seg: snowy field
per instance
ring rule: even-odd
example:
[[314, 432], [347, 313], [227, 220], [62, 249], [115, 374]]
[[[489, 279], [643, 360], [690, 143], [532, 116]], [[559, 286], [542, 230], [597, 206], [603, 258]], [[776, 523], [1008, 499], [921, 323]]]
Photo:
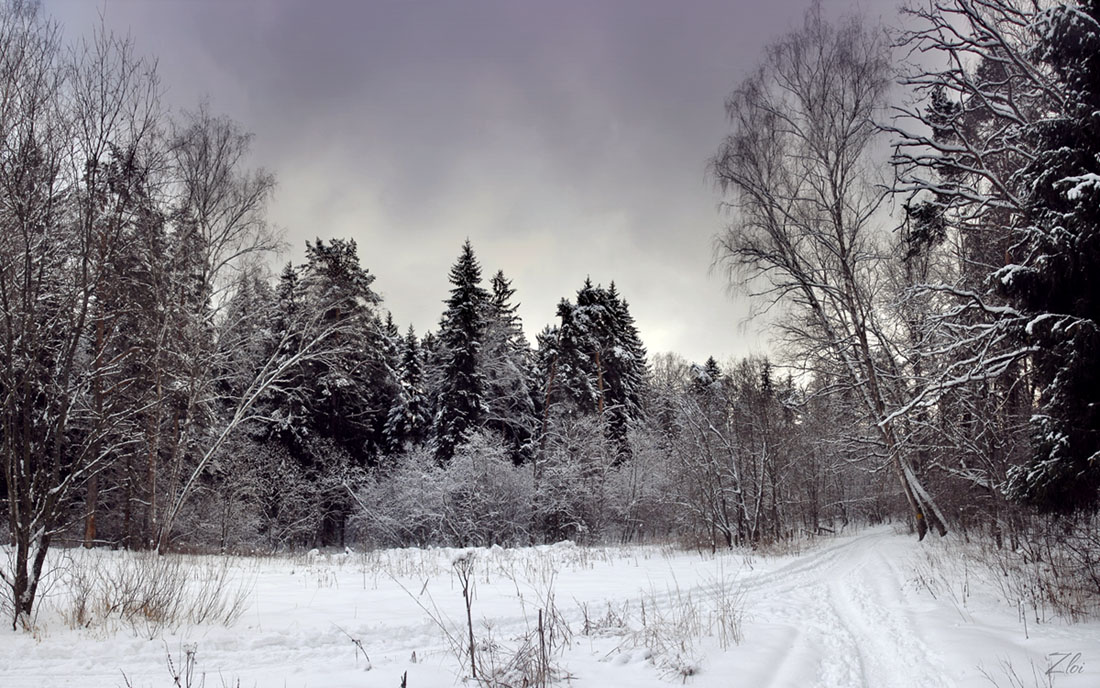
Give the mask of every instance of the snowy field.
[[[34, 634], [0, 631], [0, 686], [211, 686], [364, 687], [411, 688], [460, 685], [469, 674], [468, 631], [459, 560], [470, 556], [471, 608], [479, 674], [522, 686], [519, 671], [540, 668], [578, 688], [669, 685], [773, 687], [830, 686], [904, 687], [1050, 686], [1077, 688], [1100, 686], [1100, 622], [1068, 624], [1014, 606], [988, 572], [962, 563], [949, 541], [918, 541], [883, 527], [822, 541], [801, 553], [774, 557], [729, 551], [715, 556], [657, 547], [585, 548], [565, 544], [517, 550], [404, 550], [279, 558], [174, 558], [184, 567], [174, 572], [195, 592], [221, 587], [224, 599], [192, 607], [191, 617], [233, 615], [233, 599], [242, 601], [235, 623], [228, 628], [211, 619], [162, 625], [115, 611], [75, 612], [70, 594], [57, 582], [46, 592]], [[71, 582], [75, 572], [132, 568], [135, 554], [117, 552], [64, 552], [54, 564]], [[72, 629], [81, 617], [88, 628]]]

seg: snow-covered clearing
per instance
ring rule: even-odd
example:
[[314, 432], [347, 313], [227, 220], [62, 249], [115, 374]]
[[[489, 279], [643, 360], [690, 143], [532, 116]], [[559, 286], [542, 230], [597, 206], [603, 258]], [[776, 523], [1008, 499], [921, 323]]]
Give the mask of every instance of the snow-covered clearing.
[[[584, 548], [566, 544], [518, 550], [474, 550], [474, 630], [484, 671], [507, 664], [523, 635], [538, 645], [538, 609], [556, 610], [559, 619], [546, 612], [542, 636], [553, 669], [577, 688], [613, 686], [867, 686], [872, 688], [1013, 685], [1085, 688], [1100, 685], [1100, 623], [1069, 624], [1054, 619], [1037, 624], [1005, 600], [987, 574], [962, 564], [945, 541], [923, 542], [881, 527], [824, 541], [800, 554], [770, 557], [737, 552], [709, 555], [656, 547]], [[158, 632], [147, 624], [116, 621], [88, 629], [72, 630], [62, 616], [68, 602], [58, 584], [44, 600], [35, 634], [0, 631], [0, 686], [170, 686], [169, 656], [178, 671], [193, 651], [195, 686], [399, 686], [406, 671], [408, 688], [459, 685], [470, 668], [460, 664], [467, 629], [460, 580], [452, 563], [462, 550], [428, 549], [287, 558], [230, 559], [229, 573], [236, 586], [247, 585], [247, 607], [230, 629], [207, 621]], [[70, 568], [91, 564], [117, 568], [129, 554], [113, 552], [66, 552], [57, 563]], [[203, 561], [207, 577], [218, 568]], [[438, 622], [452, 628], [449, 641]]]

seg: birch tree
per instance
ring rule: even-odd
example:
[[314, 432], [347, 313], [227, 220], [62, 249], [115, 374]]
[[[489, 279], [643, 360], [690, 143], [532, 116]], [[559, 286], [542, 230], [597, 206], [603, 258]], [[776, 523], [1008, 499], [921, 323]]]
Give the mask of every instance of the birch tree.
[[874, 427], [909, 505], [921, 539], [931, 524], [942, 536], [946, 531], [945, 521], [912, 465], [891, 414], [904, 400], [904, 364], [896, 347], [895, 324], [882, 315], [884, 248], [882, 209], [885, 193], [872, 172], [880, 132], [873, 121], [884, 106], [892, 79], [885, 36], [852, 18], [831, 26], [817, 3], [808, 11], [802, 28], [770, 45], [760, 67], [733, 92], [726, 105], [733, 130], [711, 163], [712, 173], [728, 196], [733, 222], [717, 242], [717, 260], [729, 269], [733, 279], [784, 312], [778, 327], [794, 355], [811, 368], [840, 371], [842, 385], [855, 393], [867, 421]]

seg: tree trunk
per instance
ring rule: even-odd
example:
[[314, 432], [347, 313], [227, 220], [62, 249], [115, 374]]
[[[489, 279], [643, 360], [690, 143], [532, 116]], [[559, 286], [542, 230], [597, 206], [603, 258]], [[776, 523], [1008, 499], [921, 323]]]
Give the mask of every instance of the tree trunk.
[[96, 536], [96, 512], [98, 497], [98, 473], [92, 475], [88, 482], [85, 505], [85, 518], [83, 544], [84, 548], [89, 549], [93, 547]]

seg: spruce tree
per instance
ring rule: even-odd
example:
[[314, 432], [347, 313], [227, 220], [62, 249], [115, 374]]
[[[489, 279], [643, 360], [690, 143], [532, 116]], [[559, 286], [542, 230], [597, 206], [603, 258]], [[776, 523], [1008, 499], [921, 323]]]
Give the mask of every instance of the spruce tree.
[[[258, 403], [265, 411], [264, 415], [268, 418], [264, 432], [264, 438], [276, 441], [287, 447], [300, 447], [310, 431], [309, 386], [306, 382], [309, 373], [303, 365], [292, 371], [286, 384], [278, 386], [268, 391]], [[277, 362], [285, 361], [301, 344], [299, 335], [301, 318], [305, 315], [305, 293], [301, 285], [301, 277], [298, 269], [288, 262], [281, 273], [278, 281], [271, 325], [272, 331], [273, 349], [277, 342], [282, 342], [282, 349], [274, 357]]]
[[646, 372], [646, 354], [628, 307], [613, 284], [607, 290], [587, 279], [576, 295], [576, 304], [564, 299], [558, 306], [559, 327], [545, 331], [539, 338], [539, 360], [545, 387], [550, 391], [549, 402], [559, 406], [565, 414], [599, 415], [608, 437], [616, 443], [616, 452], [620, 460], [629, 455], [627, 432], [630, 421], [639, 417], [641, 412], [640, 399]]
[[629, 455], [629, 446], [627, 442], [627, 431], [630, 421], [635, 420], [641, 416], [641, 394], [645, 384], [646, 366], [646, 351], [641, 341], [627, 302], [620, 297], [613, 281], [606, 293], [610, 330], [607, 335], [606, 371], [609, 413], [608, 423], [610, 436], [616, 441], [620, 459]]
[[481, 354], [485, 325], [485, 315], [488, 293], [481, 286], [481, 269], [468, 239], [463, 245], [460, 255], [450, 272], [451, 291], [440, 325], [439, 338], [442, 351], [441, 390], [434, 422], [435, 449], [438, 461], [449, 461], [456, 449], [472, 431], [480, 427], [486, 414], [485, 393], [485, 380], [481, 365]]
[[492, 291], [487, 306], [483, 362], [486, 381], [486, 399], [487, 413], [485, 426], [503, 437], [514, 462], [519, 463], [528, 458], [533, 448], [532, 442], [537, 421], [531, 392], [532, 378], [531, 353], [518, 314], [518, 305], [512, 302], [515, 292], [502, 270], [498, 271], [491, 280]]
[[1053, 7], [1039, 14], [1036, 26], [1040, 41], [1035, 51], [1038, 62], [1053, 71], [1062, 87], [1063, 101], [1057, 114], [1040, 119], [1027, 133], [1037, 138], [1037, 154], [1018, 176], [1020, 193], [1026, 196], [1025, 212], [1012, 229], [1016, 242], [1011, 251], [1016, 260], [995, 275], [1013, 305], [1031, 316], [1019, 336], [1035, 347], [1032, 357], [1039, 394], [1039, 408], [1032, 418], [1034, 445], [1033, 459], [1009, 478], [1017, 497], [1055, 511], [1096, 506], [1100, 484], [1100, 0], [1087, 0]]
[[388, 449], [392, 452], [399, 451], [409, 446], [420, 446], [426, 439], [430, 425], [429, 404], [425, 388], [425, 380], [421, 350], [413, 329], [411, 325], [401, 344], [399, 369], [400, 390], [396, 400], [389, 412], [385, 428], [385, 436]]
[[698, 393], [704, 393], [720, 384], [722, 377], [721, 369], [714, 357], [710, 355], [702, 367], [693, 363], [692, 370], [692, 390]]
[[321, 241], [307, 245], [307, 262], [301, 283], [317, 308], [324, 309], [324, 319], [351, 319], [357, 326], [342, 347], [342, 355], [326, 364], [316, 363], [310, 378], [314, 386], [311, 404], [312, 415], [311, 422], [316, 432], [332, 439], [361, 461], [374, 456], [380, 448], [380, 434], [394, 383], [387, 365], [385, 327], [376, 309], [381, 300], [371, 287], [375, 277], [360, 265], [354, 240], [332, 239], [327, 246]]
[[[388, 333], [388, 326], [378, 311], [382, 299], [373, 291], [374, 276], [360, 265], [355, 241], [334, 239], [327, 243], [319, 239], [306, 245], [306, 263], [298, 268], [286, 266], [276, 291], [278, 302], [273, 328], [280, 332], [294, 332], [302, 323], [318, 319], [327, 323], [346, 323], [340, 334], [329, 341], [334, 354], [323, 359], [315, 359], [294, 372], [289, 382], [272, 391], [263, 404], [270, 407], [268, 432], [305, 466], [319, 469], [328, 459], [329, 447], [336, 447], [360, 465], [373, 463], [386, 447], [384, 430], [389, 411], [398, 392], [396, 349]], [[298, 344], [289, 340], [288, 353], [293, 352]]]

